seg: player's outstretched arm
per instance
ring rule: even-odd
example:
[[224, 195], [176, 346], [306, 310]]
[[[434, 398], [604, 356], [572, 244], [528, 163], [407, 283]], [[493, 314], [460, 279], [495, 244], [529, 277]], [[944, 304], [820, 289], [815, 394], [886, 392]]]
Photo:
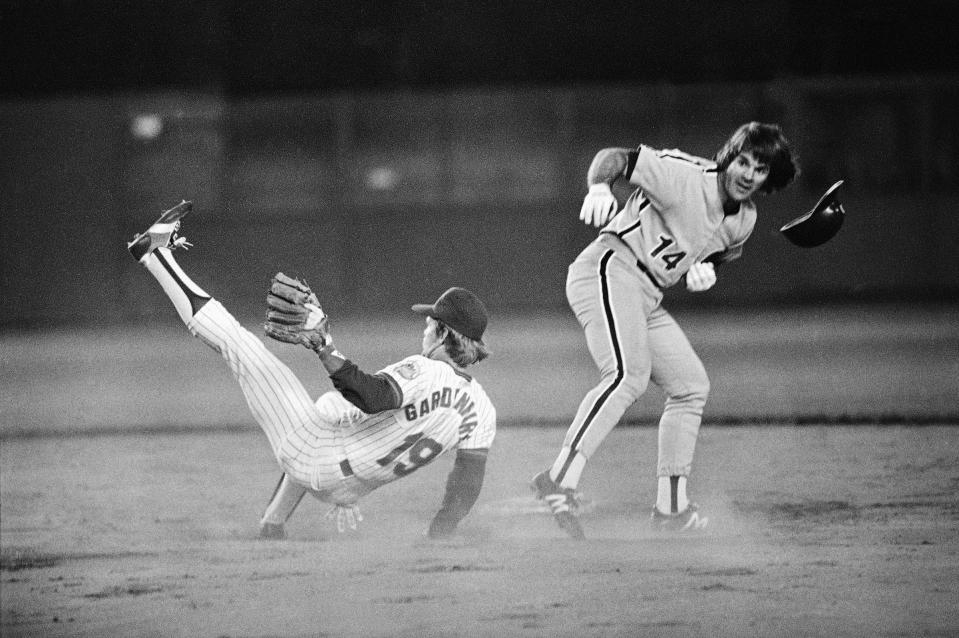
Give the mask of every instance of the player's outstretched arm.
[[329, 319], [320, 306], [316, 295], [305, 282], [278, 272], [273, 279], [267, 297], [268, 310], [263, 328], [266, 335], [281, 342], [300, 345], [315, 351], [329, 343]]
[[635, 161], [630, 162], [630, 154], [634, 152], [629, 149], [612, 147], [600, 150], [594, 157], [587, 172], [587, 187], [602, 183], [611, 184], [619, 178], [628, 178]]
[[479, 496], [485, 476], [485, 467], [488, 454], [488, 449], [462, 449], [457, 451], [453, 469], [448, 477], [442, 506], [433, 519], [428, 530], [428, 537], [432, 539], [441, 539], [451, 536], [459, 523], [470, 511]]
[[317, 351], [318, 356], [329, 374], [334, 386], [348, 401], [367, 414], [373, 414], [401, 407], [403, 400], [402, 392], [394, 380], [386, 373], [369, 374], [359, 369], [357, 365], [340, 354], [330, 342], [328, 346]]
[[587, 180], [588, 192], [581, 207], [580, 218], [584, 223], [599, 227], [604, 226], [618, 211], [618, 203], [611, 187], [621, 178], [627, 178], [636, 160], [630, 161], [630, 150], [623, 148], [606, 148], [596, 153], [587, 173]]

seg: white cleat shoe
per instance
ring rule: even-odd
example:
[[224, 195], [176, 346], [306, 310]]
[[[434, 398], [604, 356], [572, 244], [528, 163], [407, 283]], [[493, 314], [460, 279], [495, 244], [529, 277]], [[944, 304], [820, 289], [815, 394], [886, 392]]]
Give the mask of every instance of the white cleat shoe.
[[127, 245], [127, 249], [137, 261], [141, 262], [158, 247], [167, 247], [188, 249], [191, 245], [185, 238], [176, 236], [180, 226], [180, 219], [192, 210], [192, 202], [184, 200], [176, 206], [164, 212], [148, 230], [138, 235]]
[[704, 531], [708, 523], [708, 518], [700, 515], [696, 504], [690, 503], [684, 511], [674, 514], [663, 514], [654, 506], [652, 511], [651, 520], [651, 526], [655, 529], [672, 532], [699, 532]]

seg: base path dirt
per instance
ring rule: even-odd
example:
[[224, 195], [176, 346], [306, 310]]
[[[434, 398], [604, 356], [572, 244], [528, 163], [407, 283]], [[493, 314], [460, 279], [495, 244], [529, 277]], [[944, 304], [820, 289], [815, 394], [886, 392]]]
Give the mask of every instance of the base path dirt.
[[287, 541], [256, 540], [257, 521], [279, 475], [259, 432], [32, 438], [4, 440], [0, 465], [2, 636], [357, 636], [886, 636], [959, 634], [959, 504], [959, 428], [943, 426], [777, 426], [709, 427], [704, 425], [689, 489], [711, 522], [706, 534], [694, 537], [661, 536], [648, 530], [647, 520], [654, 497], [655, 428], [615, 429], [588, 467], [581, 487], [590, 504], [582, 517], [588, 540], [568, 540], [530, 496], [526, 480], [553, 459], [564, 428], [503, 428], [491, 453], [484, 493], [454, 540], [436, 543], [422, 535], [440, 500], [451, 460], [444, 457], [411, 476], [371, 494], [361, 504], [365, 518], [356, 532], [337, 535], [320, 502], [305, 500], [289, 522]]

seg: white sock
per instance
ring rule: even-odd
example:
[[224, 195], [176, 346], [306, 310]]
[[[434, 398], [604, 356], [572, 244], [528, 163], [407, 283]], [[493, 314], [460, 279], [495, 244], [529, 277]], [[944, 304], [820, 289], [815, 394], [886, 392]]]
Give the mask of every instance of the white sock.
[[164, 291], [173, 303], [176, 310], [183, 322], [188, 324], [195, 313], [210, 297], [186, 275], [173, 258], [170, 249], [161, 246], [144, 258], [142, 262], [148, 270], [160, 284]]
[[682, 512], [689, 504], [686, 491], [687, 476], [659, 476], [658, 483], [656, 507], [661, 513], [675, 513]]

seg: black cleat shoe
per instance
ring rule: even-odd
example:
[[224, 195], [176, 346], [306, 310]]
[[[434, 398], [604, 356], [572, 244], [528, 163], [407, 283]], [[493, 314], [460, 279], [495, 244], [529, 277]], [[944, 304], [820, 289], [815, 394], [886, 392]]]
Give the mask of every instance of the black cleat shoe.
[[556, 522], [572, 539], [583, 540], [585, 536], [576, 514], [579, 505], [574, 490], [562, 487], [550, 478], [548, 470], [535, 475], [531, 481], [530, 486], [537, 499], [545, 501], [549, 506]]
[[259, 532], [259, 538], [273, 540], [281, 540], [286, 538], [286, 533], [283, 524], [278, 524], [265, 522], [261, 524]]
[[127, 246], [129, 251], [137, 261], [141, 261], [159, 247], [178, 247], [186, 249], [191, 246], [185, 239], [176, 235], [180, 225], [180, 219], [192, 210], [192, 202], [184, 200], [176, 206], [164, 212], [148, 230], [136, 236]]

